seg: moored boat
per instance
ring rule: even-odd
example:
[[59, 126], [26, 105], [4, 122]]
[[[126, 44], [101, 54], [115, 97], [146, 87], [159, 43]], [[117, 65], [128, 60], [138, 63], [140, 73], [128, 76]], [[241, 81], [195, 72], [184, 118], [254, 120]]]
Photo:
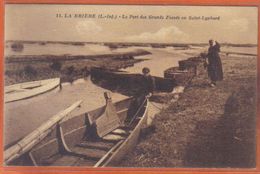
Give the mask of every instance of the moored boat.
[[199, 56], [200, 57], [192, 57], [188, 59], [179, 61], [179, 67], [171, 67], [165, 70], [164, 73], [164, 78], [174, 80], [179, 85], [186, 86], [193, 78], [195, 76], [204, 72], [204, 68], [203, 63], [204, 65], [204, 60], [203, 58]]
[[185, 70], [180, 70], [179, 67], [171, 67], [167, 69], [164, 72], [164, 78], [171, 79], [175, 81], [178, 85], [185, 86], [190, 82], [195, 75], [195, 73], [191, 71]]
[[52, 79], [42, 80], [38, 81], [34, 81], [16, 84], [8, 86], [7, 85], [4, 89], [5, 93], [5, 103], [15, 101], [32, 97], [46, 92], [50, 90], [55, 88], [55, 87], [59, 86], [60, 82], [60, 78], [54, 78]]
[[[143, 74], [131, 73], [125, 71], [111, 70], [100, 68], [92, 68], [91, 71], [91, 78], [92, 82], [104, 88], [121, 93], [121, 94], [129, 96], [135, 96], [135, 93], [139, 90], [140, 86], [140, 84], [143, 80], [142, 75]], [[173, 91], [174, 87], [177, 86], [175, 82], [171, 79], [168, 79], [160, 77], [153, 76], [153, 77], [155, 81], [155, 91], [162, 92], [169, 92]]]
[[[122, 157], [134, 147], [138, 140], [141, 129], [145, 126], [147, 119], [149, 101], [147, 99], [143, 99], [141, 103], [136, 102], [133, 98], [128, 98], [112, 104], [111, 100], [107, 99], [107, 104], [94, 110], [71, 117], [61, 117], [62, 114], [58, 114], [60, 118], [51, 118], [52, 121], [44, 124], [35, 131], [20, 141], [15, 145], [5, 150], [4, 155], [4, 159], [5, 165], [12, 166], [84, 166], [97, 167], [112, 166], [122, 159]], [[108, 113], [112, 114], [113, 119], [103, 124], [101, 120], [106, 117]], [[72, 108], [79, 105], [78, 101]], [[115, 121], [119, 124], [115, 127]], [[115, 113], [113, 113], [113, 108], [115, 109]]]

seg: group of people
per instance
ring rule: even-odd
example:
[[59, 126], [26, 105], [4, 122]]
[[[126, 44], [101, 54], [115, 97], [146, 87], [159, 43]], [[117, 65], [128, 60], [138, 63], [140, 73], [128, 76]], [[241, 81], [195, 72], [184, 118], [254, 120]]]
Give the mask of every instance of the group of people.
[[[208, 72], [208, 76], [210, 80], [209, 86], [211, 87], [215, 87], [217, 85], [217, 81], [219, 81], [223, 80], [223, 75], [222, 64], [221, 59], [219, 54], [220, 50], [220, 44], [212, 39], [210, 40], [209, 41], [209, 46], [207, 55], [205, 57], [205, 68], [206, 66]], [[144, 95], [150, 97], [153, 93], [155, 89], [155, 82], [154, 78], [150, 75], [150, 69], [146, 67], [145, 66], [142, 70], [143, 77], [141, 87], [139, 92], [141, 92], [138, 94]]]
[[[205, 57], [205, 64], [207, 68], [208, 74], [208, 76], [210, 80], [209, 86], [214, 87], [216, 86], [217, 82], [223, 80], [223, 73], [221, 60], [219, 55], [220, 49], [220, 45], [219, 43], [212, 40], [209, 40], [209, 46], [207, 55]], [[133, 105], [130, 105], [134, 108], [133, 111], [134, 111], [141, 106], [145, 98], [147, 98], [151, 97], [156, 89], [155, 81], [154, 77], [152, 77], [150, 73], [150, 69], [146, 67], [145, 66], [142, 70], [142, 79], [140, 80], [139, 89], [137, 93], [135, 94], [134, 98]], [[133, 118], [127, 118], [126, 121], [128, 122]], [[147, 126], [151, 128], [151, 125]]]

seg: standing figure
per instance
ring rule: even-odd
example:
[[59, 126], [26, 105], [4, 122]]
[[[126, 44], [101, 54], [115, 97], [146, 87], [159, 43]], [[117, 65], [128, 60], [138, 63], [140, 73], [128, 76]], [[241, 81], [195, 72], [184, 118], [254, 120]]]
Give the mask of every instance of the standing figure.
[[139, 92], [141, 95], [151, 97], [155, 89], [155, 82], [154, 78], [150, 75], [150, 69], [146, 67], [145, 66], [142, 70], [143, 75], [142, 78], [141, 82], [140, 87], [141, 88]]
[[219, 54], [220, 50], [220, 46], [218, 42], [214, 42], [214, 40], [209, 40], [209, 43], [210, 47], [208, 48], [208, 52], [207, 56], [208, 60], [208, 67], [207, 65], [208, 71], [208, 75], [211, 81], [210, 86], [212, 87], [216, 86], [216, 82], [219, 81], [223, 80], [223, 73], [221, 60]]
[[132, 122], [129, 120], [133, 120], [132, 116], [135, 115], [135, 114], [138, 110], [140, 108], [145, 104], [145, 100], [147, 97], [151, 97], [155, 89], [155, 83], [154, 76], [153, 78], [150, 74], [150, 69], [146, 67], [145, 66], [142, 70], [142, 75], [140, 79], [138, 79], [138, 88], [133, 97], [133, 100], [131, 104], [129, 109], [128, 116], [126, 119], [126, 122]]

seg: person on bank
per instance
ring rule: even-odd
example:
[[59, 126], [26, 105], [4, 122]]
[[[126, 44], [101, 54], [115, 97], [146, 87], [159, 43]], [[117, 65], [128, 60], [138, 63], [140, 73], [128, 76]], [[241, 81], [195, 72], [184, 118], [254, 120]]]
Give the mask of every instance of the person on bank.
[[140, 88], [140, 94], [147, 97], [151, 97], [155, 90], [155, 80], [150, 74], [150, 69], [146, 67], [145, 66], [142, 70], [142, 74], [143, 74], [142, 78], [140, 82], [141, 82], [140, 86], [141, 90]]
[[209, 44], [208, 53], [206, 57], [207, 57], [208, 61], [207, 60], [207, 65], [208, 75], [211, 81], [210, 86], [212, 87], [216, 86], [216, 82], [219, 81], [223, 80], [223, 73], [221, 59], [219, 55], [220, 49], [220, 44], [212, 39], [210, 41], [209, 39]]
[[[144, 103], [145, 98], [150, 97], [152, 96], [155, 90], [155, 79], [150, 74], [150, 69], [146, 67], [145, 66], [142, 70], [142, 74], [138, 80], [138, 84], [137, 84], [135, 93], [133, 96], [133, 100], [131, 104], [130, 103], [129, 114], [127, 115], [135, 115], [132, 113], [135, 113]], [[133, 118], [127, 117], [126, 119], [126, 123], [130, 123]]]

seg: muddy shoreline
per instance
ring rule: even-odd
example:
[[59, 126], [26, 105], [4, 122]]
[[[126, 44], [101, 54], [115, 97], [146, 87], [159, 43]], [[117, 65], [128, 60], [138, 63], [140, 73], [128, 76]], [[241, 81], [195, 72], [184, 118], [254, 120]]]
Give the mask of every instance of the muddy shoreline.
[[139, 143], [134, 150], [127, 155], [118, 166], [123, 167], [195, 167], [206, 167], [213, 168], [217, 167], [254, 168], [256, 164], [256, 139], [255, 135], [256, 123], [256, 57], [246, 58], [240, 58], [229, 56], [222, 56], [222, 60], [224, 69], [224, 80], [218, 83], [217, 87], [213, 88], [209, 88], [206, 72], [195, 77], [177, 102], [171, 102], [174, 96], [168, 96], [167, 100], [162, 101], [169, 104], [166, 109], [162, 109], [160, 113], [155, 117], [154, 124], [155, 129], [150, 132], [146, 132], [140, 139]]

